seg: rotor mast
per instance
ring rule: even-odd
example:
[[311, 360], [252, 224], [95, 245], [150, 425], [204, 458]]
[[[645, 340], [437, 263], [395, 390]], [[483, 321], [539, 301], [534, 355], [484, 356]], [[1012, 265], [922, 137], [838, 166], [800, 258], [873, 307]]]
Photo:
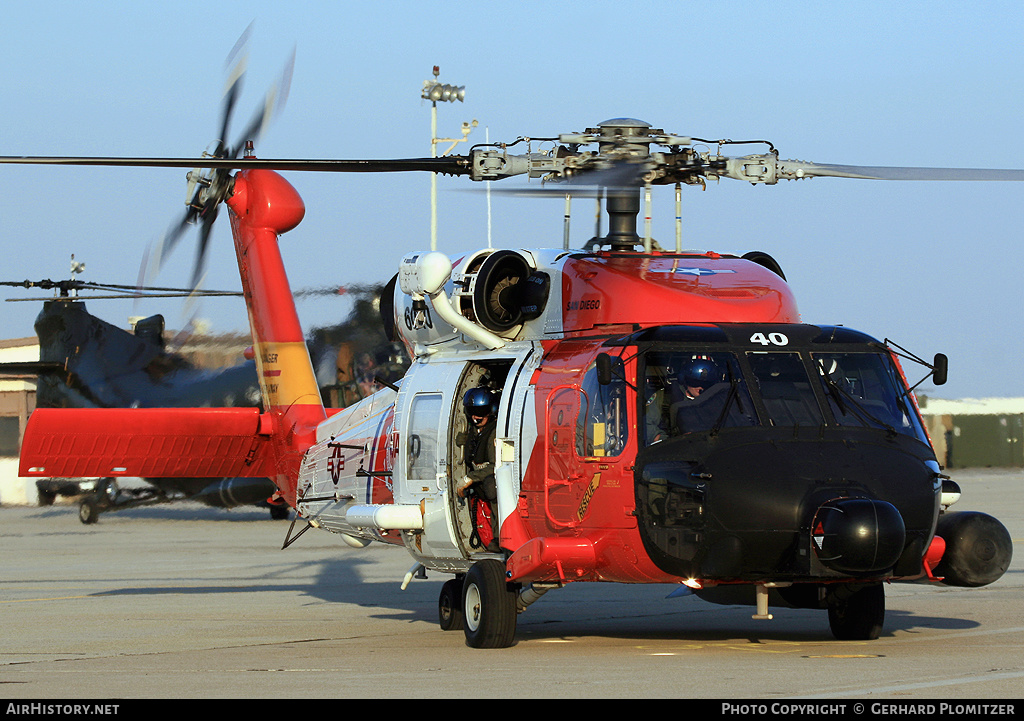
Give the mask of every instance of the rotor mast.
[[[637, 230], [637, 219], [641, 208], [640, 187], [621, 185], [607, 188], [605, 201], [609, 222], [608, 234], [604, 240], [611, 245], [613, 251], [632, 250], [640, 240]], [[635, 119], [622, 118], [601, 122], [597, 129], [587, 131], [600, 133], [599, 152], [609, 157], [624, 156], [626, 163], [631, 159], [648, 158], [650, 154], [649, 149], [651, 124]]]

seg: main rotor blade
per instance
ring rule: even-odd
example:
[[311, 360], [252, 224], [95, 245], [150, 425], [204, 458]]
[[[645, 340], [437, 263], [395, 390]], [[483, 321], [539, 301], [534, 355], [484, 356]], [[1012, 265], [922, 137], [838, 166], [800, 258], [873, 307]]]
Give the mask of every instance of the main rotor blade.
[[52, 373], [59, 373], [64, 371], [64, 364], [59, 362], [39, 361], [16, 361], [10, 362], [0, 363], [0, 375], [42, 375]]
[[380, 160], [316, 159], [203, 158], [160, 158], [21, 156], [0, 156], [0, 164], [131, 167], [157, 167], [180, 168], [266, 169], [284, 171], [338, 172], [364, 172], [368, 173], [425, 171], [454, 175], [466, 175], [470, 173], [470, 159], [465, 156], [448, 156], [437, 158], [388, 159]]
[[822, 164], [799, 161], [779, 160], [779, 177], [836, 177], [860, 179], [924, 181], [1024, 181], [1024, 170], [1016, 169], [954, 168], [864, 166], [833, 164]]
[[[21, 287], [28, 289], [35, 288], [60, 291], [64, 294], [74, 291], [113, 291], [119, 295], [105, 296], [89, 295], [89, 299], [104, 298], [180, 297], [195, 294], [214, 296], [241, 296], [240, 292], [210, 290], [197, 292], [195, 288], [187, 289], [157, 286], [115, 284], [73, 280], [65, 280], [53, 281], [49, 279], [34, 281], [30, 280], [18, 281], [0, 281], [0, 286]], [[56, 298], [35, 298], [5, 299], [9, 302], [45, 300], [53, 300]], [[68, 300], [81, 299], [78, 297], [64, 297]]]

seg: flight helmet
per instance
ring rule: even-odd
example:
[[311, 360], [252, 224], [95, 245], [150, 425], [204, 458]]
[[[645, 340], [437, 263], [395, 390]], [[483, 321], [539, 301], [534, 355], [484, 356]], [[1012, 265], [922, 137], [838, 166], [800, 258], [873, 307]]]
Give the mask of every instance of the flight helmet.
[[469, 390], [464, 396], [463, 403], [467, 416], [478, 415], [497, 415], [498, 397], [488, 389], [483, 387], [477, 387]]
[[705, 389], [721, 381], [721, 373], [715, 363], [707, 357], [699, 357], [690, 360], [679, 375], [679, 383], [685, 387], [694, 387]]

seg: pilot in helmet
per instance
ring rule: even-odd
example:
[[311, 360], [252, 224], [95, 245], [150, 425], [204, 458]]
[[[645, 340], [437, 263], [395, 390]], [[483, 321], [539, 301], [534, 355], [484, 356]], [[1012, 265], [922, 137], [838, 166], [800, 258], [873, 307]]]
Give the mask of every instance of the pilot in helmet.
[[[488, 502], [493, 510], [497, 500], [496, 482], [494, 473], [496, 456], [495, 445], [496, 420], [499, 396], [485, 387], [476, 387], [468, 391], [464, 396], [463, 403], [469, 426], [464, 439], [459, 439], [462, 443], [464, 461], [466, 468], [466, 475], [459, 484], [456, 491], [459, 497], [473, 496]], [[486, 550], [492, 551], [500, 550], [498, 543], [497, 513], [491, 512], [491, 532], [492, 540], [486, 546]]]
[[714, 362], [706, 356], [697, 356], [688, 361], [677, 376], [679, 384], [684, 392], [686, 399], [691, 400], [696, 399], [704, 391], [721, 381], [721, 373]]

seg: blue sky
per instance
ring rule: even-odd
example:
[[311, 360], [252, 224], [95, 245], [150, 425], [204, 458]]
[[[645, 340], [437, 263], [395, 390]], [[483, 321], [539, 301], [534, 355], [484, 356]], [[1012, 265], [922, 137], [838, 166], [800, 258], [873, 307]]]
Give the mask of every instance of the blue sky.
[[[445, 82], [466, 86], [466, 103], [439, 107], [439, 134], [456, 136], [462, 121], [478, 120], [474, 143], [580, 131], [610, 117], [637, 117], [670, 133], [710, 138], [769, 139], [784, 158], [847, 164], [1024, 168], [1022, 45], [1024, 10], [1017, 2], [796, 3], [718, 2], [238, 2], [17, 3], [5, 8], [0, 80], [3, 114], [0, 155], [197, 156], [215, 137], [228, 51], [252, 22], [249, 69], [235, 127], [247, 119], [294, 49], [297, 57], [287, 106], [256, 149], [263, 158], [379, 158], [429, 156], [430, 108], [418, 95], [434, 64]], [[685, 247], [740, 254], [761, 249], [778, 258], [797, 296], [805, 322], [849, 325], [929, 357], [937, 351], [950, 355], [950, 383], [933, 394], [944, 397], [1024, 395], [1022, 305], [1024, 184], [857, 181], [824, 178], [765, 187], [724, 180], [704, 191], [684, 189]], [[16, 168], [0, 168], [0, 238], [5, 280], [67, 277], [71, 253], [86, 263], [85, 281], [134, 283], [144, 251], [183, 210], [186, 171], [173, 169]], [[429, 248], [429, 177], [422, 175], [287, 175], [307, 204], [306, 220], [281, 241], [293, 288], [386, 280], [404, 253]], [[562, 203], [557, 200], [493, 197], [493, 243], [537, 247], [561, 244]], [[487, 199], [465, 179], [439, 180], [439, 249], [455, 254], [487, 245]], [[239, 286], [226, 222], [215, 233], [207, 287], [231, 290]], [[176, 300], [139, 304], [93, 301], [89, 309], [118, 324], [132, 314], [164, 313], [172, 326], [182, 317]], [[245, 329], [245, 312], [238, 300], [205, 300], [202, 309], [216, 332]], [[30, 336], [38, 304], [4, 302], [2, 337]], [[323, 299], [299, 304], [305, 326], [329, 324], [348, 312], [344, 299]], [[654, 196], [654, 235], [670, 246], [675, 239], [671, 187]], [[155, 283], [185, 285], [191, 270], [193, 243], [189, 237]], [[576, 214], [573, 239], [583, 242], [593, 230], [589, 205]], [[24, 291], [0, 288], [0, 297], [24, 297]]]

